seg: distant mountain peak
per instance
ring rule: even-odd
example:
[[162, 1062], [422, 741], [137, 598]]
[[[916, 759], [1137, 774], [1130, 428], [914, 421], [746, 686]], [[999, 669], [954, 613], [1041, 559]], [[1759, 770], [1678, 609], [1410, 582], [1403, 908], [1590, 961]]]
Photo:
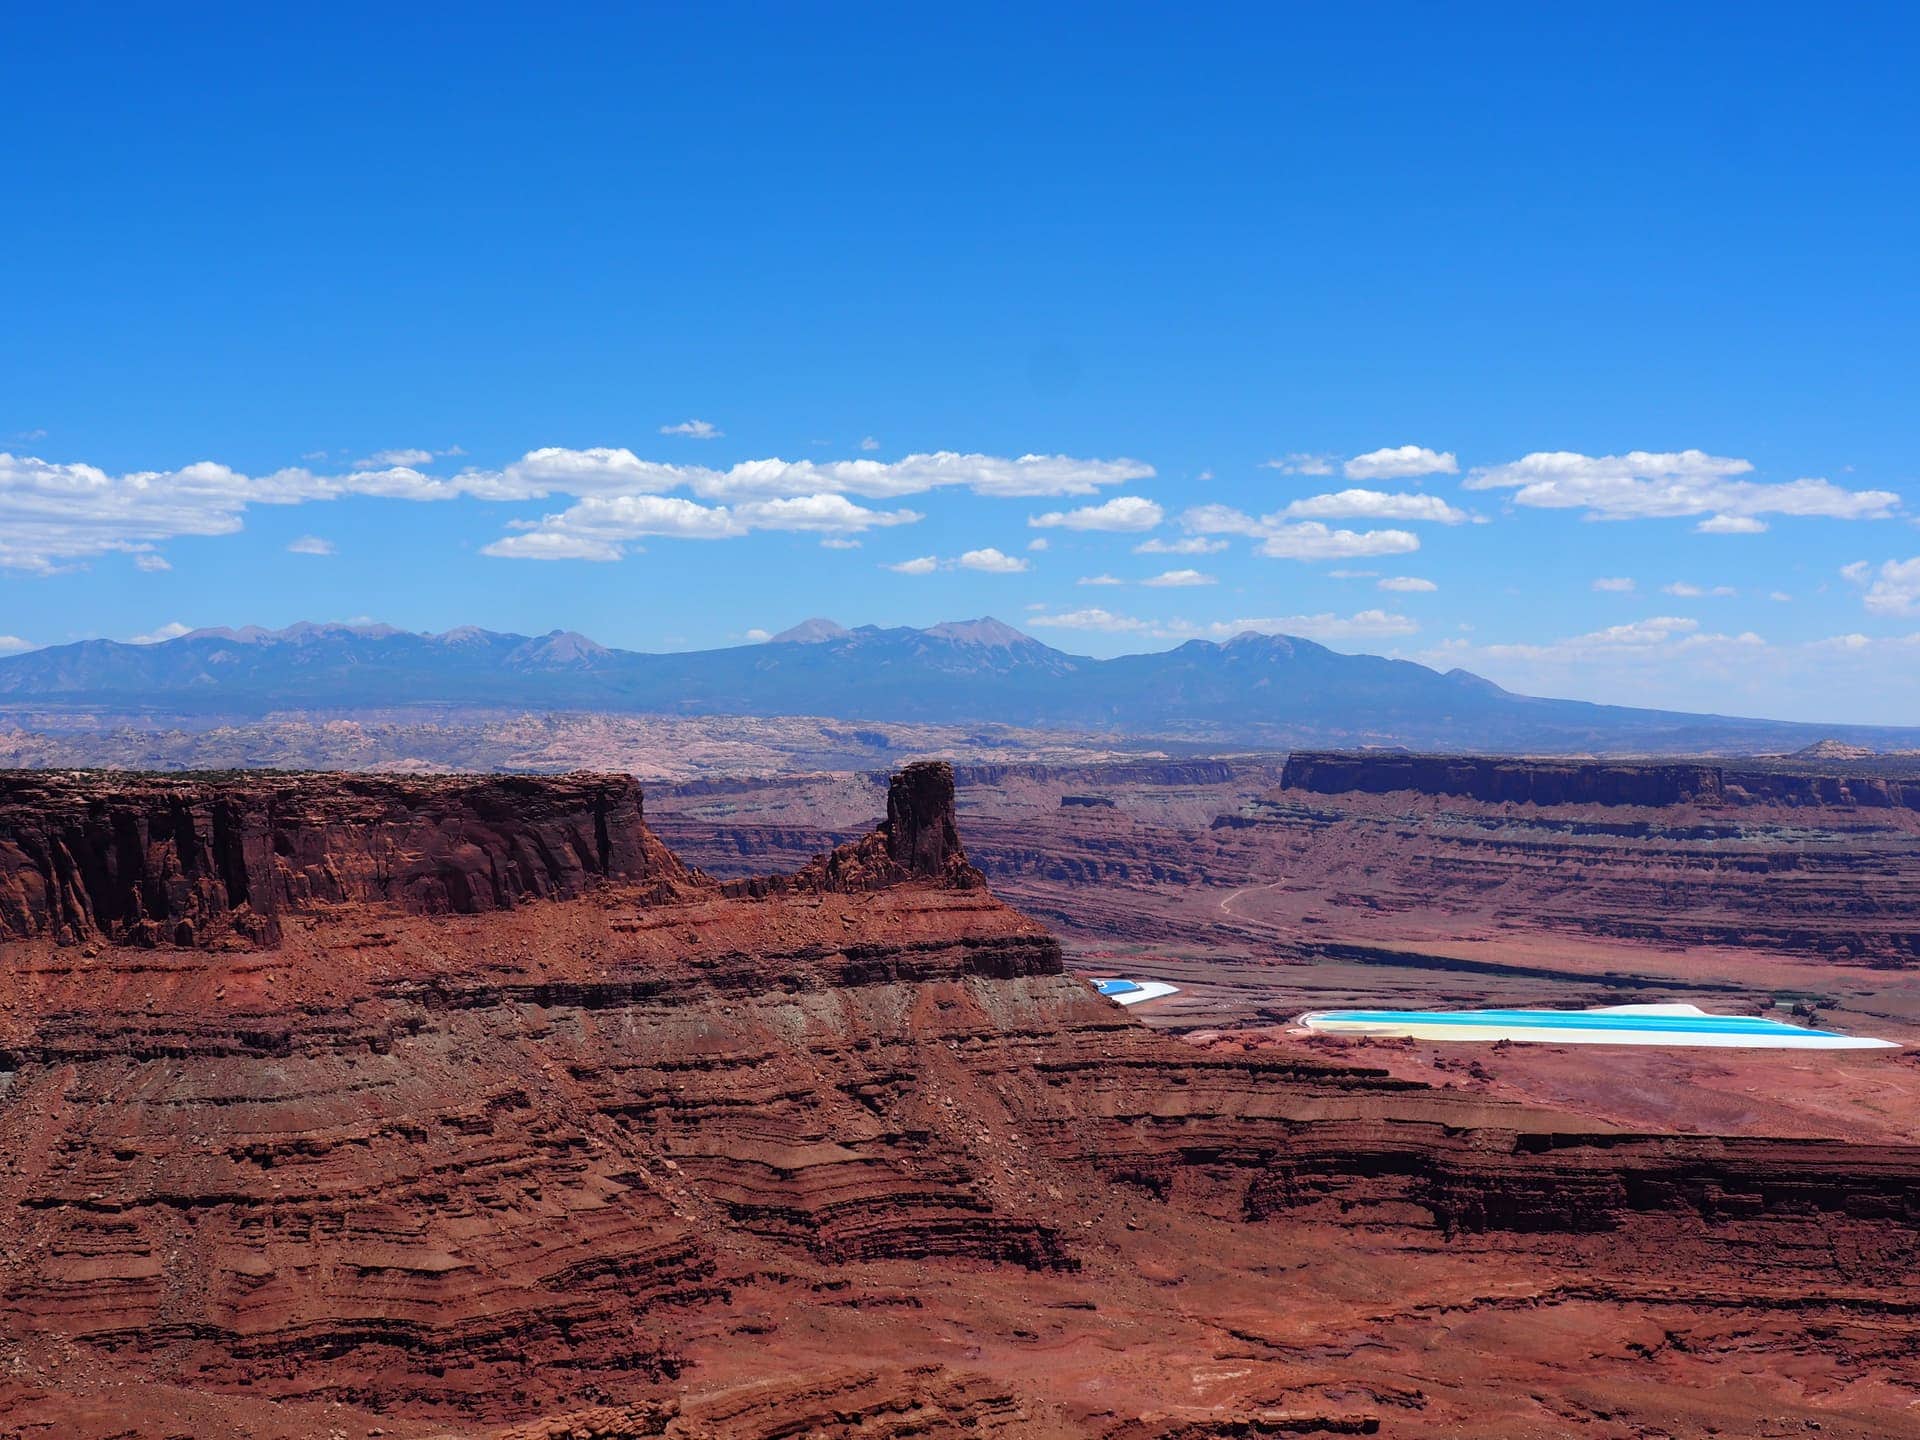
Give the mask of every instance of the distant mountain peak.
[[990, 616], [967, 621], [944, 622], [928, 628], [922, 633], [955, 643], [992, 647], [1006, 647], [1040, 644], [1036, 640], [1015, 628]]
[[852, 633], [845, 627], [830, 619], [822, 617], [811, 617], [773, 636], [767, 643], [774, 644], [812, 644], [846, 637]]

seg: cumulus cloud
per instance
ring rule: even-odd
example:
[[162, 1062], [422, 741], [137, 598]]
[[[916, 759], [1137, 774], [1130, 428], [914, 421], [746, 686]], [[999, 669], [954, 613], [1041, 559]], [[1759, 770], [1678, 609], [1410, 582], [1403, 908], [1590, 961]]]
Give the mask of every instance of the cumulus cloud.
[[1821, 478], [1766, 483], [1744, 479], [1754, 468], [1748, 460], [1714, 456], [1692, 449], [1679, 452], [1641, 452], [1595, 457], [1573, 452], [1537, 452], [1510, 463], [1472, 471], [1463, 483], [1471, 490], [1511, 489], [1515, 503], [1529, 507], [1582, 509], [1591, 519], [1616, 520], [1705, 516], [1712, 533], [1752, 533], [1727, 528], [1766, 514], [1855, 520], [1885, 518], [1899, 506], [1899, 496], [1891, 491], [1846, 489]]
[[1343, 529], [1333, 529], [1314, 520], [1298, 524], [1274, 527], [1264, 535], [1257, 549], [1259, 554], [1272, 558], [1308, 560], [1351, 558], [1407, 553], [1420, 549], [1418, 537], [1410, 532], [1392, 529], [1359, 532]]
[[1328, 476], [1335, 472], [1336, 456], [1304, 452], [1294, 452], [1279, 458], [1261, 462], [1261, 468], [1271, 469], [1287, 474], [1306, 476]]
[[1123, 634], [1140, 634], [1162, 639], [1205, 639], [1223, 641], [1248, 633], [1294, 635], [1317, 640], [1354, 641], [1391, 639], [1417, 633], [1418, 626], [1405, 616], [1377, 609], [1364, 610], [1346, 616], [1330, 613], [1231, 619], [1197, 622], [1178, 619], [1161, 621], [1143, 619], [1098, 608], [1089, 608], [1032, 616], [1027, 623], [1035, 627]]
[[881, 567], [897, 573], [917, 576], [933, 573], [938, 567], [937, 556], [927, 555], [903, 561], [887, 564]]
[[790, 531], [836, 534], [918, 522], [923, 516], [910, 510], [878, 511], [854, 504], [841, 495], [826, 494], [744, 502], [734, 506], [707, 506], [681, 496], [639, 495], [591, 496], [482, 548], [485, 555], [508, 558], [608, 560], [618, 558], [623, 543], [644, 537], [705, 540], [729, 539], [755, 531]]
[[1084, 531], [1126, 532], [1153, 529], [1165, 518], [1161, 505], [1143, 497], [1128, 495], [1115, 497], [1101, 504], [1064, 511], [1050, 512], [1029, 517], [1028, 525], [1039, 528], [1065, 528]]
[[1467, 521], [1468, 515], [1436, 495], [1385, 492], [1369, 489], [1354, 488], [1310, 497], [1290, 503], [1283, 513], [1292, 517], [1314, 519], [1365, 519], [1431, 522], [1452, 525]]
[[1219, 539], [1211, 539], [1201, 535], [1194, 535], [1183, 538], [1170, 540], [1155, 536], [1132, 547], [1135, 554], [1171, 555], [1198, 555], [1215, 553], [1228, 548], [1229, 541]]
[[174, 639], [191, 633], [191, 628], [179, 622], [175, 621], [160, 626], [150, 633], [136, 635], [129, 637], [128, 643], [139, 645], [155, 644]]
[[173, 567], [162, 555], [155, 553], [142, 553], [135, 556], [134, 563], [137, 569], [150, 573], [162, 573], [170, 571]]
[[1028, 542], [1027, 547], [1028, 551], [1037, 553], [1047, 551], [1050, 547], [1050, 541], [1045, 537], [1036, 537]]
[[416, 467], [432, 463], [435, 457], [433, 451], [421, 448], [398, 448], [376, 452], [371, 455], [354, 461], [351, 467], [355, 470], [389, 469], [399, 467]]
[[534, 531], [501, 538], [482, 548], [482, 553], [493, 557], [548, 561], [576, 560], [605, 563], [621, 560], [626, 552], [621, 546], [605, 541], [553, 531]]
[[828, 535], [819, 541], [821, 548], [836, 550], [849, 550], [861, 548], [862, 542], [858, 540], [841, 536]]
[[1379, 589], [1403, 593], [1430, 593], [1438, 591], [1438, 585], [1429, 579], [1409, 576], [1394, 576], [1380, 579], [1377, 583]]
[[1716, 514], [1698, 523], [1694, 528], [1698, 533], [1711, 534], [1754, 534], [1765, 533], [1769, 527], [1767, 522], [1751, 516]]
[[1102, 574], [1081, 577], [1076, 581], [1076, 585], [1099, 587], [1124, 585], [1124, 581], [1110, 574]]
[[1706, 587], [1684, 581], [1676, 581], [1662, 587], [1663, 593], [1680, 598], [1700, 598], [1704, 597], [1723, 598], [1735, 596], [1738, 592], [1732, 587], [1721, 585]]
[[1167, 571], [1141, 582], [1144, 586], [1160, 588], [1196, 587], [1217, 584], [1216, 577], [1191, 569], [1178, 569]]
[[1030, 568], [1030, 562], [1025, 559], [1007, 555], [995, 548], [987, 547], [964, 552], [958, 559], [958, 565], [963, 568], [986, 573], [1006, 574], [1025, 572]]
[[[411, 464], [374, 464], [333, 475], [295, 467], [255, 477], [209, 461], [170, 470], [111, 474], [95, 466], [0, 453], [0, 566], [46, 573], [110, 552], [149, 552], [155, 544], [180, 536], [221, 536], [240, 531], [246, 510], [259, 505], [296, 505], [358, 496], [424, 502], [469, 498], [493, 502], [541, 500], [556, 495], [587, 501], [626, 501], [678, 491], [727, 506], [776, 501], [809, 502], [821, 496], [892, 498], [944, 487], [962, 487], [984, 496], [1011, 498], [1095, 494], [1100, 487], [1152, 476], [1153, 468], [1134, 461], [1029, 455], [1013, 458], [946, 452], [914, 455], [892, 462], [858, 459], [822, 463], [773, 459], [747, 461], [723, 470], [645, 460], [620, 447], [573, 449], [546, 446], [498, 469], [467, 468], [447, 477], [428, 475]], [[591, 552], [604, 559], [607, 544], [514, 536], [486, 548], [492, 554]], [[802, 518], [809, 508], [803, 503], [765, 511], [764, 524], [749, 513], [716, 528], [735, 535], [757, 528], [806, 528], [778, 522], [782, 509]], [[661, 533], [713, 533], [711, 522]]]
[[312, 556], [332, 556], [335, 552], [335, 547], [332, 541], [312, 535], [303, 535], [290, 542], [285, 548], [289, 553]]
[[16, 653], [37, 648], [33, 643], [21, 637], [10, 635], [0, 635], [0, 654]]
[[748, 629], [745, 633], [744, 638], [751, 643], [764, 643], [772, 639], [772, 632], [762, 628], [757, 627]]
[[1595, 592], [1610, 593], [1633, 593], [1637, 588], [1637, 581], [1628, 577], [1601, 577], [1592, 581], [1591, 587]]
[[1457, 474], [1459, 465], [1453, 452], [1437, 452], [1422, 446], [1405, 445], [1400, 447], [1384, 448], [1353, 457], [1345, 462], [1343, 471], [1347, 478], [1362, 480], [1402, 479], [1434, 474]]
[[1845, 567], [1842, 573], [1851, 580], [1867, 586], [1863, 600], [1866, 609], [1874, 614], [1897, 616], [1920, 614], [1920, 556], [1905, 560], [1889, 560], [1880, 566], [1877, 576], [1868, 584], [1869, 567], [1862, 562]]
[[697, 418], [691, 418], [677, 424], [659, 426], [659, 433], [663, 435], [706, 440], [721, 438], [725, 433], [711, 422]]
[[1332, 528], [1319, 521], [1288, 522], [1284, 512], [1257, 518], [1223, 505], [1212, 504], [1189, 508], [1181, 517], [1181, 525], [1193, 534], [1241, 534], [1259, 540], [1257, 552], [1268, 557], [1307, 560], [1358, 558], [1419, 550], [1419, 538], [1411, 532], [1393, 529], [1360, 532]]
[[1151, 628], [1148, 622], [1095, 607], [1050, 614], [1036, 614], [1026, 622], [1034, 627], [1114, 633], [1141, 632]]
[[867, 435], [859, 443], [859, 448], [864, 452], [871, 452], [880, 449], [880, 442], [875, 436]]

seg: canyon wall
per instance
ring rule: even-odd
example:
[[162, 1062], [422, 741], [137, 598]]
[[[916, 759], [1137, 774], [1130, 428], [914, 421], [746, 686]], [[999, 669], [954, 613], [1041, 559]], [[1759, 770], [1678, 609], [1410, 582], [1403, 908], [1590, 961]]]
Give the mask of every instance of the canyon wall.
[[408, 779], [362, 776], [127, 777], [105, 772], [10, 772], [0, 776], [0, 937], [192, 945], [214, 941], [267, 942], [277, 938], [282, 914], [320, 905], [379, 901], [413, 914], [476, 913], [509, 907], [530, 897], [574, 897], [596, 882], [676, 878], [683, 867], [644, 829], [640, 788], [630, 778], [601, 775]]
[[[931, 1436], [990, 1433], [1146, 1437], [1314, 1433], [1509, 1433], [1479, 1422], [1563, 1376], [1571, 1355], [1537, 1339], [1565, 1316], [1596, 1375], [1618, 1335], [1620, 1388], [1594, 1405], [1667, 1416], [1726, 1354], [1766, 1351], [1756, 1408], [1914, 1433], [1879, 1395], [1781, 1390], [1872, 1361], [1920, 1384], [1920, 1150], [1800, 1141], [1616, 1134], [1571, 1116], [1437, 1090], [1325, 1055], [1206, 1052], [1153, 1033], [1066, 972], [1057, 940], [981, 886], [956, 825], [951, 771], [928, 764], [894, 777], [884, 824], [789, 875], [720, 884], [666, 856], [623, 779], [381, 783], [368, 793], [332, 778], [246, 779], [53, 779], [9, 835], [86, 837], [113, 815], [147, 818], [86, 889], [92, 936], [132, 935], [99, 905], [134, 858], [216, 919], [252, 906], [256, 876], [276, 887], [278, 933], [240, 947], [212, 920], [155, 948], [66, 943], [44, 922], [0, 942], [0, 1156], [0, 1414], [34, 1435], [359, 1436]], [[475, 853], [461, 874], [521, 877], [467, 905], [440, 889], [369, 883], [371, 846]], [[258, 812], [257, 858], [198, 840], [215, 815]], [[1665, 1381], [1630, 1363], [1651, 1314], [1673, 1339]], [[250, 890], [195, 901], [216, 865], [203, 852], [240, 854]], [[1501, 1328], [1516, 1307], [1537, 1337], [1514, 1345]], [[191, 796], [192, 847], [169, 806]]]
[[1920, 809], [1920, 777], [1863, 773], [1818, 773], [1788, 769], [1739, 768], [1700, 762], [1597, 762], [1487, 756], [1422, 755], [1399, 752], [1295, 752], [1287, 758], [1281, 788], [1328, 795], [1408, 793], [1465, 798], [1491, 804], [1634, 806], [1646, 807], [1780, 805]]

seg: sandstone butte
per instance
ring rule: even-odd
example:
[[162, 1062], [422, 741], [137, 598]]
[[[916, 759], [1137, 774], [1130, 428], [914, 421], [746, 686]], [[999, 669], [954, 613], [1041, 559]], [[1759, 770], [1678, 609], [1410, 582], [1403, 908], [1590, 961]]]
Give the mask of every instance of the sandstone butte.
[[1576, 1116], [1421, 1085], [1314, 1055], [1209, 1050], [1152, 1032], [1065, 973], [1055, 938], [992, 896], [961, 848], [950, 770], [928, 763], [895, 776], [879, 828], [788, 875], [719, 882], [682, 863], [648, 832], [639, 788], [626, 777], [384, 779], [309, 775], [13, 774], [0, 778], [0, 1436], [469, 1438], [1095, 1436], [1099, 1437], [1920, 1435], [1920, 1149], [1839, 1141], [1626, 1133]]

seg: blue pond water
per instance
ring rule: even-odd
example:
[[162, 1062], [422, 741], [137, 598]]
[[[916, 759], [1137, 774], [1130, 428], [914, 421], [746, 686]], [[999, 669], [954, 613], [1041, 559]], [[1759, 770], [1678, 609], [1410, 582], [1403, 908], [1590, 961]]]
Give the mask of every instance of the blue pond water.
[[1318, 1012], [1319, 1018], [1329, 1021], [1384, 1024], [1495, 1026], [1506, 1028], [1585, 1029], [1640, 1033], [1699, 1034], [1804, 1035], [1817, 1032], [1759, 1017], [1589, 1011], [1551, 1011], [1496, 1009], [1472, 1011], [1346, 1010]]
[[1097, 982], [1094, 986], [1099, 994], [1110, 997], [1132, 993], [1143, 988], [1135, 982], [1123, 979], [1111, 979]]

